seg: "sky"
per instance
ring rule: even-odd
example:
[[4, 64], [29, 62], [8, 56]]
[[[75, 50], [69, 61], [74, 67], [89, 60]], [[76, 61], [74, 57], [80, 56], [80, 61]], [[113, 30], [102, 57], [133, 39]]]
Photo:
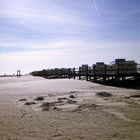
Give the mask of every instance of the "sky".
[[45, 69], [59, 67], [57, 68], [66, 67], [78, 67], [83, 64], [87, 64], [91, 65], [96, 63], [102, 61], [108, 64], [116, 58], [124, 58], [128, 60], [134, 60], [138, 63], [140, 63], [140, 0], [0, 0], [0, 75], [5, 73], [10, 74], [16, 73], [18, 69], [23, 73], [28, 73], [32, 71]]

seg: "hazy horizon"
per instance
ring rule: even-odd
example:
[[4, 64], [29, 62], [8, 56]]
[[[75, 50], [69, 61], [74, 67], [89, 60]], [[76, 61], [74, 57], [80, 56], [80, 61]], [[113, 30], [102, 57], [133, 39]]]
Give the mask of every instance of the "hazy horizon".
[[58, 67], [77, 67], [83, 64], [87, 64], [91, 65], [99, 61], [109, 63], [117, 58], [124, 58], [128, 60], [134, 60], [138, 63], [140, 63], [140, 58], [139, 54], [140, 50], [140, 0], [69, 0], [20, 0], [0, 0], [1, 5], [0, 6], [0, 75], [5, 73], [9, 74], [16, 73], [16, 70], [20, 69], [22, 73], [28, 73], [32, 71]]

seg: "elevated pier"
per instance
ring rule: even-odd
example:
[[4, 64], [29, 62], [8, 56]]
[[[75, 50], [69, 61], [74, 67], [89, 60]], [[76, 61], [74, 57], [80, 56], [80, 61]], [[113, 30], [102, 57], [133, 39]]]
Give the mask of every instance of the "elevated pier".
[[140, 64], [138, 64], [134, 61], [125, 61], [125, 59], [116, 59], [114, 64], [108, 65], [103, 62], [98, 62], [92, 66], [90, 68], [89, 66], [85, 64], [78, 68], [63, 68], [59, 69], [59, 68], [43, 70], [41, 71], [35, 71], [31, 73], [34, 76], [41, 76], [49, 79], [60, 78], [72, 78], [82, 80], [84, 80], [98, 82], [116, 81], [131, 80], [140, 79]]

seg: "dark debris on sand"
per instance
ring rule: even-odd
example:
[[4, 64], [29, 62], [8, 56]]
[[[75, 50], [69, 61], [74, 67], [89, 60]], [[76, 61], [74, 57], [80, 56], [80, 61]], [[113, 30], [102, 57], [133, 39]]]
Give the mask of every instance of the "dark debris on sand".
[[27, 99], [19, 99], [19, 101], [27, 101]]
[[[42, 111], [56, 110], [58, 111], [61, 109], [56, 106], [62, 106], [66, 104], [76, 104], [77, 102], [76, 101], [63, 97], [65, 98], [58, 98], [58, 101], [50, 102], [43, 102], [41, 106], [42, 107]], [[65, 100], [66, 100], [66, 101], [65, 102]]]
[[113, 95], [111, 93], [105, 92], [98, 92], [95, 94], [101, 97], [111, 97]]
[[53, 103], [45, 102], [40, 106], [43, 107], [49, 107], [55, 105]]
[[69, 99], [68, 98], [67, 103], [71, 104], [75, 104], [76, 102], [76, 101]]
[[74, 99], [76, 97], [73, 95], [71, 95], [68, 97]]
[[26, 102], [25, 105], [35, 105], [37, 103], [33, 102]]
[[33, 100], [39, 101], [43, 101], [45, 99], [43, 98], [45, 97], [41, 96], [36, 98]]
[[59, 111], [60, 109], [55, 106], [55, 103], [57, 102], [48, 103], [50, 102], [44, 102], [41, 106], [42, 108], [43, 106], [42, 111], [49, 111], [51, 108], [51, 110], [55, 110]]
[[63, 97], [59, 97], [58, 99], [59, 101], [66, 100], [69, 98]]
[[63, 105], [63, 101], [57, 101], [53, 102], [45, 102], [40, 106], [42, 107], [46, 107], [59, 106]]
[[74, 111], [79, 111], [88, 110], [93, 111], [91, 110], [96, 110], [97, 107], [100, 107], [95, 104], [81, 104], [83, 105], [79, 105]]
[[140, 95], [133, 95], [129, 97], [136, 98], [140, 98]]
[[44, 107], [43, 106], [42, 111], [50, 111], [51, 110], [60, 111], [62, 109], [55, 107]]

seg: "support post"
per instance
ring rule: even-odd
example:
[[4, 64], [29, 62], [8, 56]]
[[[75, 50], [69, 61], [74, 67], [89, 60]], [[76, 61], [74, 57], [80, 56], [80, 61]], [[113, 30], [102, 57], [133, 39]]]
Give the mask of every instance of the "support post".
[[79, 67], [79, 80], [81, 80], [81, 67]]
[[71, 77], [71, 69], [69, 67], [68, 72], [68, 76], [70, 80]]
[[75, 68], [73, 68], [73, 76], [75, 80], [75, 75], [76, 77], [75, 72]]
[[119, 76], [120, 71], [119, 64], [117, 64], [117, 72], [116, 79], [119, 80], [119, 78], [120, 74]]
[[106, 67], [107, 67], [105, 63], [104, 68], [104, 75], [103, 80], [105, 83], [106, 79]]
[[89, 75], [88, 70], [88, 65], [86, 68], [86, 79], [88, 82], [88, 73]]
[[91, 80], [91, 67], [89, 67], [88, 72], [90, 82]]
[[94, 79], [95, 82], [97, 80], [96, 75], [96, 65], [93, 65], [93, 69]]

